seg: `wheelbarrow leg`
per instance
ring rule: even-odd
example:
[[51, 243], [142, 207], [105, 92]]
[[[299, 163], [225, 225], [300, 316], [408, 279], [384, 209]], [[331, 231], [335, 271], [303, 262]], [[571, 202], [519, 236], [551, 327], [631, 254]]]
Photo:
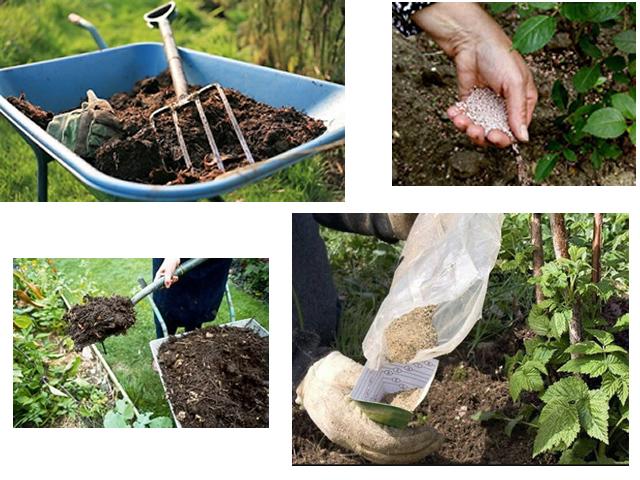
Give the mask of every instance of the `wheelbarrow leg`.
[[37, 166], [38, 170], [37, 177], [37, 190], [38, 202], [48, 202], [48, 164], [51, 159], [49, 155], [39, 148], [35, 148], [35, 152], [37, 160]]

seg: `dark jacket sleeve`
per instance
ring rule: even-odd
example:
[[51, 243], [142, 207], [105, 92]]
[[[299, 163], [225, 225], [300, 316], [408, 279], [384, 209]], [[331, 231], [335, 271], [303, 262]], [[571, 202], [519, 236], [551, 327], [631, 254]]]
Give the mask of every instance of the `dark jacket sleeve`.
[[382, 240], [389, 242], [394, 242], [405, 239], [417, 214], [399, 214], [377, 213], [318, 213], [313, 215], [318, 223], [332, 229], [351, 233], [355, 233], [374, 236]]
[[415, 35], [421, 32], [421, 29], [411, 20], [411, 16], [416, 12], [428, 6], [434, 2], [392, 2], [393, 26], [401, 33], [405, 36]]

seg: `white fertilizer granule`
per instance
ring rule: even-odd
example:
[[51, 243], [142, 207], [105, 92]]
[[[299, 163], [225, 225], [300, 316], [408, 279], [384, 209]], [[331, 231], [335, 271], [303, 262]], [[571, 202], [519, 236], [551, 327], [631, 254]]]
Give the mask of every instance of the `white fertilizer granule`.
[[492, 130], [497, 130], [505, 133], [512, 142], [512, 148], [516, 154], [519, 184], [526, 185], [530, 183], [526, 165], [525, 165], [516, 143], [516, 139], [511, 130], [508, 124], [508, 117], [505, 100], [490, 89], [474, 87], [466, 99], [455, 104], [455, 106], [476, 124], [483, 127], [485, 136]]

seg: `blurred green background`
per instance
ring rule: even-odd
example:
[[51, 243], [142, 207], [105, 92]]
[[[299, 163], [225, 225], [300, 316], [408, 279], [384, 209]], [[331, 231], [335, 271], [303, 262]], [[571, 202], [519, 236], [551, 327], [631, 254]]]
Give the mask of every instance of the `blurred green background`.
[[[174, 34], [178, 45], [227, 57], [272, 67], [344, 84], [344, 0], [177, 0], [179, 15], [174, 22]], [[158, 42], [160, 37], [157, 31], [148, 28], [142, 19], [144, 13], [162, 4], [162, 0], [0, 0], [0, 68], [12, 66], [95, 50], [95, 44], [89, 33], [67, 22], [69, 12], [77, 13], [94, 23], [109, 46], [146, 41]], [[226, 201], [344, 201], [344, 149], [339, 149], [306, 160], [274, 176], [224, 196]], [[36, 197], [36, 161], [31, 150], [4, 118], [0, 118], [0, 170], [3, 180], [0, 184], [0, 201], [33, 201]], [[95, 201], [94, 197], [56, 162], [50, 164], [49, 201]]]

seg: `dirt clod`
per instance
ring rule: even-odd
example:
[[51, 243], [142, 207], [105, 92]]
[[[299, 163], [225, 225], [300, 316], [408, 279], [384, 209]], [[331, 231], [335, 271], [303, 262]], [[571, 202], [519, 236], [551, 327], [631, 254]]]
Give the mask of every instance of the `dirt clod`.
[[69, 325], [68, 332], [75, 344], [76, 350], [80, 350], [84, 347], [103, 340], [110, 336], [122, 334], [136, 322], [135, 313], [133, 304], [128, 298], [115, 295], [111, 297], [85, 297], [83, 304], [73, 306], [65, 315], [64, 319]]
[[430, 349], [437, 345], [438, 339], [437, 333], [432, 323], [433, 316], [435, 313], [437, 306], [433, 305], [419, 307], [414, 309], [391, 322], [385, 331], [386, 352], [386, 356], [389, 361], [397, 363], [407, 363], [411, 361], [420, 350]]
[[171, 337], [159, 350], [159, 362], [167, 392], [177, 418], [183, 427], [223, 428], [232, 427], [268, 427], [268, 403], [269, 391], [268, 368], [268, 340], [249, 330], [231, 327], [212, 327], [199, 330], [182, 337]]

